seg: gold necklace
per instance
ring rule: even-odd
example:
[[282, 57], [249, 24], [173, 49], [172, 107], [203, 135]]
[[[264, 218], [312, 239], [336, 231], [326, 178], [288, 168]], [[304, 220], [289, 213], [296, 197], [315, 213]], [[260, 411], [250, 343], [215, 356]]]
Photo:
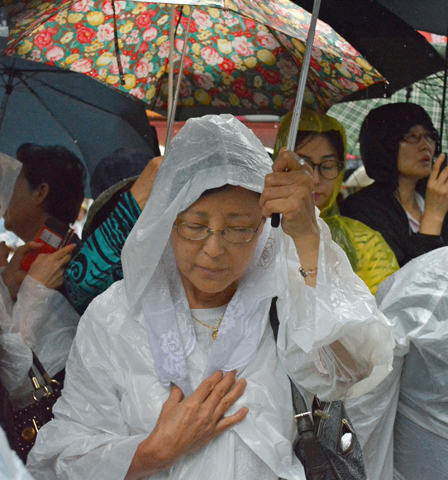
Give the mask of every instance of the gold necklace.
[[202, 325], [213, 330], [212, 336], [213, 340], [216, 340], [221, 323], [224, 315], [221, 317], [219, 322], [217, 326], [215, 327], [208, 325], [204, 323], [198, 319], [192, 314], [191, 313], [192, 318]]

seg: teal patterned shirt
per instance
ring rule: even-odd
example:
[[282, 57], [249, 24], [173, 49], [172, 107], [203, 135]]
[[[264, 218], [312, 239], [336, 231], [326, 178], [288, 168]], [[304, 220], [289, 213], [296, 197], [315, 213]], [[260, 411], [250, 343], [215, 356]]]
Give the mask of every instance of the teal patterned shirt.
[[137, 220], [141, 211], [132, 194], [128, 191], [122, 195], [116, 207], [107, 218], [89, 237], [74, 258], [69, 263], [64, 276], [64, 287], [67, 298], [79, 314], [83, 313], [91, 301], [116, 281], [123, 279], [123, 274], [121, 262], [121, 252], [126, 239]]

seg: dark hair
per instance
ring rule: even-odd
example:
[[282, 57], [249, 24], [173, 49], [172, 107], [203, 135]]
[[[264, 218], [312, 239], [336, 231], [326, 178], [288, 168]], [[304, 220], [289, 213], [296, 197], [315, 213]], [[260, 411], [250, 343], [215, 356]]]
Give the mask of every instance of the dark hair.
[[315, 138], [320, 135], [326, 137], [332, 146], [335, 150], [337, 154], [338, 160], [340, 163], [345, 164], [345, 150], [343, 140], [340, 133], [335, 130], [331, 130], [319, 132], [315, 131], [299, 130], [297, 134], [296, 141], [296, 148], [311, 141]]
[[370, 111], [362, 123], [359, 139], [361, 156], [368, 176], [380, 183], [390, 184], [395, 187], [398, 183], [398, 157], [399, 145], [403, 135], [416, 125], [422, 125], [430, 131], [436, 131], [429, 114], [421, 106], [411, 103], [395, 103], [381, 106]]
[[151, 150], [146, 151], [133, 148], [123, 148], [118, 149], [109, 155], [100, 160], [92, 173], [90, 180], [90, 187], [92, 198], [95, 199], [102, 193], [114, 185], [125, 179], [140, 175], [149, 162], [155, 155]]
[[65, 223], [72, 223], [77, 219], [80, 207], [84, 198], [85, 176], [85, 169], [78, 157], [63, 146], [41, 146], [29, 143], [24, 143], [17, 149], [16, 158], [23, 164], [22, 171], [32, 189], [36, 189], [42, 184], [48, 184], [49, 192], [43, 206], [46, 213]]

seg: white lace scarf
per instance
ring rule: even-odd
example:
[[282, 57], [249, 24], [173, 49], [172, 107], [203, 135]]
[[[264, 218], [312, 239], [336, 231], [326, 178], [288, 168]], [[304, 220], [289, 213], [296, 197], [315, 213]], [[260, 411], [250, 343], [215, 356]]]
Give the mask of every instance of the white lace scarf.
[[[168, 386], [173, 383], [180, 387], [186, 396], [192, 393], [193, 389], [188, 379], [186, 359], [194, 349], [196, 341], [191, 312], [177, 267], [170, 241], [168, 242], [161, 259], [145, 290], [142, 302], [142, 306], [150, 345], [158, 378], [163, 385]], [[257, 246], [252, 262], [241, 279], [237, 290], [227, 308], [220, 327], [218, 336], [212, 347], [203, 376], [203, 380], [218, 370], [229, 371], [245, 367], [253, 357], [263, 333], [271, 300], [275, 293], [274, 259], [275, 255], [275, 233], [269, 225], [265, 225]]]

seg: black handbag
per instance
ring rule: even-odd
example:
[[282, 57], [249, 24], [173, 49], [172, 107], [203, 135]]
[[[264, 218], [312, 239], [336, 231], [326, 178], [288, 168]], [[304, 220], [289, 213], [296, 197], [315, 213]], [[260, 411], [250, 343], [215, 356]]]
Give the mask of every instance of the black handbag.
[[[41, 427], [53, 418], [52, 407], [61, 394], [63, 379], [65, 372], [61, 372], [51, 378], [33, 351], [33, 364], [28, 373], [31, 382], [33, 387], [32, 396], [32, 403], [26, 407], [14, 412], [14, 419], [17, 437], [17, 453], [25, 464], [29, 452], [34, 445], [37, 433]], [[35, 367], [38, 372], [42, 380], [39, 380], [34, 370]]]
[[[361, 446], [350, 423], [342, 401], [321, 402], [315, 397], [310, 411], [298, 390], [290, 378], [295, 418], [298, 434], [294, 446], [294, 451], [304, 467], [307, 480], [366, 480], [367, 478]], [[276, 339], [279, 325], [275, 298], [272, 303], [270, 313], [270, 320]]]

